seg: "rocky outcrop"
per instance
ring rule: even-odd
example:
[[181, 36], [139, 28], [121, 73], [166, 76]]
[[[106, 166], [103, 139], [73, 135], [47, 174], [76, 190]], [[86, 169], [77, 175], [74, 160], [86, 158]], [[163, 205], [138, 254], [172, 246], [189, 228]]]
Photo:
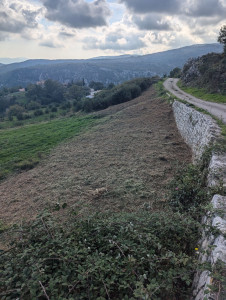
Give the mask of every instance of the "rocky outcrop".
[[226, 94], [226, 61], [224, 55], [215, 53], [211, 53], [195, 59], [190, 59], [184, 66], [181, 74], [181, 78], [182, 82], [185, 86], [189, 86], [194, 87], [203, 88], [210, 92], [215, 92], [219, 93]]

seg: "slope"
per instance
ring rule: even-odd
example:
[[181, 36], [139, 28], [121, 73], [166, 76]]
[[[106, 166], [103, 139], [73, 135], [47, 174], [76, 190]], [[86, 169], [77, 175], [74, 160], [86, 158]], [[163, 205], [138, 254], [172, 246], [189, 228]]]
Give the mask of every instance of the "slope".
[[135, 211], [146, 205], [155, 208], [155, 203], [165, 202], [166, 185], [172, 177], [178, 164], [191, 161], [191, 155], [190, 151], [178, 133], [170, 105], [157, 97], [152, 87], [141, 96], [129, 102], [112, 107], [98, 113], [107, 117], [105, 122], [59, 146], [42, 163], [32, 170], [11, 177], [0, 184], [0, 194], [1, 204], [0, 219], [5, 223], [13, 223], [34, 218], [43, 208], [65, 203], [79, 214], [84, 215], [100, 211], [130, 211]]

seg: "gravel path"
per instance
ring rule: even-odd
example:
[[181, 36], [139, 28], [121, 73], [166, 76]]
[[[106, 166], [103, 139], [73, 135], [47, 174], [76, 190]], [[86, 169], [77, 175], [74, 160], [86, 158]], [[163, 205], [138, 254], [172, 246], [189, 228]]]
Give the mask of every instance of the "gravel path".
[[195, 97], [187, 93], [182, 90], [177, 86], [177, 83], [180, 79], [170, 78], [164, 82], [164, 87], [171, 93], [180, 99], [184, 100], [194, 105], [207, 111], [221, 120], [226, 124], [226, 104], [222, 104], [211, 102], [205, 101]]

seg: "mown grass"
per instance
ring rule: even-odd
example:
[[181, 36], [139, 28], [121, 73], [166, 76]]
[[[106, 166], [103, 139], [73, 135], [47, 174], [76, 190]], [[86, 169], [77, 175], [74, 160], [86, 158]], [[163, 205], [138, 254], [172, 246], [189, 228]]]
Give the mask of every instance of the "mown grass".
[[178, 83], [178, 87], [179, 87], [184, 91], [196, 97], [204, 100], [207, 101], [218, 103], [226, 103], [226, 95], [224, 95], [217, 93], [208, 93], [205, 89], [201, 88], [187, 87], [184, 86], [180, 80]]
[[0, 132], [0, 179], [2, 179], [14, 171], [29, 169], [35, 166], [40, 160], [44, 156], [49, 153], [50, 150], [61, 142], [69, 138], [76, 136], [84, 130], [89, 128], [101, 121], [99, 119], [93, 116], [84, 116], [82, 117], [75, 117], [53, 120], [46, 123], [35, 124], [14, 129], [2, 130]]

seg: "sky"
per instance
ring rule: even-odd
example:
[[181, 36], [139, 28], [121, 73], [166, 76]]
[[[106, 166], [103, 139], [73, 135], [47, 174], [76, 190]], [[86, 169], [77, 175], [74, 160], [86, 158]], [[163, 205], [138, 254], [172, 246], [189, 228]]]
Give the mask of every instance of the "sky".
[[99, 56], [130, 54], [136, 54], [141, 55], [158, 52], [195, 44], [212, 43], [216, 42], [220, 28], [226, 23], [226, 0], [0, 0], [0, 57], [15, 57], [57, 59], [82, 59]]

